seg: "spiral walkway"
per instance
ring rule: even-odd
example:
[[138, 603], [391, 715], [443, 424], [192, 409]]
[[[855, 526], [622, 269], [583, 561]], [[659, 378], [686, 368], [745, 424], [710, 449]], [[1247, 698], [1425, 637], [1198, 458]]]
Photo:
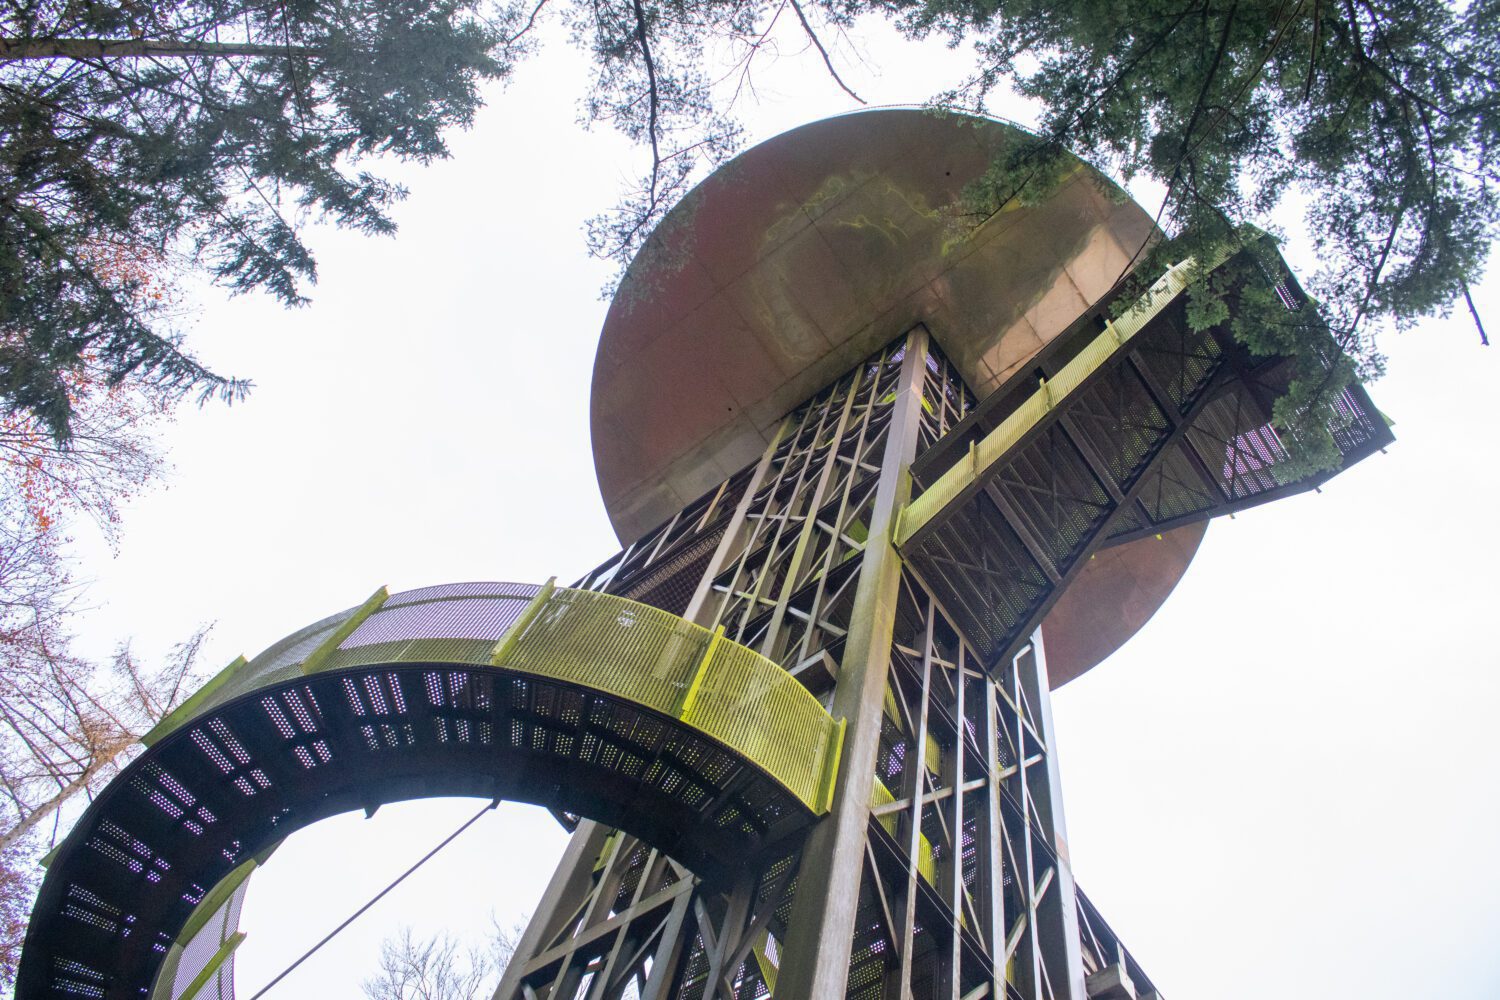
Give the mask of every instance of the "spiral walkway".
[[372, 599], [301, 630], [249, 661], [236, 661], [145, 739], [149, 749], [103, 791], [52, 859], [28, 934], [16, 996], [122, 998], [202, 996], [234, 946], [241, 883], [259, 857], [296, 829], [341, 812], [426, 796], [468, 796], [529, 802], [601, 820], [659, 847], [709, 879], [826, 812], [843, 732], [821, 705], [780, 667], [750, 650], [660, 610], [596, 592], [529, 585], [480, 583], [446, 585]]

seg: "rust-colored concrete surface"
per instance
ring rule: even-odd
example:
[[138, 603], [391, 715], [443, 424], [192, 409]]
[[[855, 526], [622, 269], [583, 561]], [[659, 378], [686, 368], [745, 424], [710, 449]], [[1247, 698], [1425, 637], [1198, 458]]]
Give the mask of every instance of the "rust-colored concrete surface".
[[1064, 592], [1042, 623], [1050, 688], [1055, 689], [1092, 668], [1131, 638], [1156, 612], [1180, 580], [1202, 541], [1208, 524], [1207, 520], [1103, 550], [1095, 555]]
[[1042, 205], [1009, 208], [976, 230], [955, 221], [951, 209], [962, 190], [1018, 132], [998, 122], [900, 109], [856, 113], [800, 127], [744, 152], [699, 185], [663, 222], [655, 242], [632, 265], [608, 313], [595, 363], [591, 415], [596, 468], [607, 509], [621, 541], [630, 542], [759, 456], [773, 428], [787, 412], [887, 342], [921, 321], [981, 397], [1111, 288], [1151, 230], [1151, 218], [1086, 166]]

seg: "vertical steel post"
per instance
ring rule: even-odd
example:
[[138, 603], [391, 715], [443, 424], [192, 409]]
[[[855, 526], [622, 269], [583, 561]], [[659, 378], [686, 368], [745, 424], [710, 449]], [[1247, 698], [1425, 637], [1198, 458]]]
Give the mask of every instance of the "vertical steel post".
[[[777, 656], [848, 726], [831, 811], [805, 834], [724, 884], [707, 885], [635, 840], [582, 824], [495, 997], [506, 1000], [622, 1000], [633, 986], [642, 1000], [745, 1000], [767, 989], [784, 1000], [833, 1000], [873, 988], [887, 1000], [962, 1000], [983, 995], [1041, 1000], [1086, 1000], [1077, 901], [1067, 854], [1041, 635], [992, 678], [921, 576], [903, 564], [892, 543], [894, 520], [911, 495], [910, 467], [923, 443], [943, 433], [932, 402], [951, 391], [924, 328], [866, 361], [785, 420], [752, 470], [709, 557], [697, 565], [685, 616], [704, 625], [719, 624]], [[679, 552], [709, 520], [711, 508], [667, 542], [663, 531], [626, 575], [599, 573], [602, 587], [628, 587]], [[872, 814], [872, 794], [882, 774], [889, 781], [877, 814]]]
[[1029, 780], [1028, 791], [1036, 812], [1041, 836], [1054, 855], [1052, 885], [1036, 906], [1038, 957], [1045, 967], [1055, 1000], [1086, 1000], [1077, 903], [1077, 890], [1071, 870], [1050, 701], [1050, 690], [1040, 627], [1032, 635], [1030, 645], [1015, 660], [1020, 690], [1032, 710], [1032, 719], [1044, 748], [1043, 772]]
[[911, 495], [909, 468], [916, 452], [927, 341], [926, 330], [918, 326], [908, 335], [851, 619], [832, 704], [833, 716], [847, 720], [844, 750], [832, 810], [810, 834], [803, 850], [798, 886], [777, 983], [780, 995], [801, 1000], [835, 1000], [845, 994], [856, 911], [864, 865], [871, 790], [890, 660], [890, 647], [900, 583], [901, 561], [890, 538], [895, 514]]
[[685, 619], [707, 625], [712, 623], [699, 621], [711, 591], [713, 580], [742, 541], [747, 514], [757, 492], [761, 489], [776, 453], [791, 424], [790, 418], [782, 420], [763, 453], [750, 480], [738, 502], [732, 520], [725, 530], [683, 614]]
[[982, 865], [979, 884], [981, 912], [993, 965], [988, 983], [991, 995], [997, 998], [1005, 996], [1009, 953], [1008, 949], [1009, 929], [1005, 907], [1003, 883], [1005, 835], [1001, 806], [1000, 741], [999, 711], [1001, 702], [997, 695], [995, 682], [986, 675], [984, 682], [984, 702], [981, 726], [983, 751], [989, 772], [989, 784], [984, 789], [984, 805], [980, 830]]

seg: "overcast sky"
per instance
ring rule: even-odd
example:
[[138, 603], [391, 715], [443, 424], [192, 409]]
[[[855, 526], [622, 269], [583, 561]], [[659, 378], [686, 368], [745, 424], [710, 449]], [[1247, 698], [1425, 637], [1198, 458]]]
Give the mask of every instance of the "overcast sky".
[[[1481, 348], [1465, 315], [1388, 339], [1390, 373], [1371, 393], [1396, 423], [1397, 444], [1313, 493], [1215, 523], [1177, 592], [1134, 641], [1054, 699], [1073, 861], [1081, 884], [1168, 998], [1500, 997], [1500, 867], [1495, 720], [1500, 717], [1495, 497], [1500, 496], [1500, 354]], [[258, 388], [244, 406], [185, 411], [164, 436], [175, 470], [169, 486], [129, 505], [118, 556], [89, 550], [95, 612], [86, 639], [99, 648], [124, 635], [149, 653], [213, 620], [209, 657], [216, 667], [389, 585], [394, 590], [447, 581], [573, 579], [617, 549], [595, 486], [587, 426], [589, 379], [610, 267], [585, 258], [582, 220], [606, 208], [642, 160], [618, 138], [575, 126], [582, 65], [552, 31], [548, 47], [455, 143], [452, 161], [396, 173], [411, 187], [395, 240], [315, 232], [321, 279], [311, 307], [290, 314], [262, 297], [227, 300], [210, 290], [191, 343], [217, 370], [255, 379]], [[293, 837], [254, 880], [244, 918], [238, 993], [244, 999], [469, 816], [479, 804], [440, 800], [333, 819]], [[400, 926], [478, 935], [494, 916], [509, 925], [533, 907], [565, 839], [546, 812], [509, 804], [486, 819], [268, 996], [356, 998], [384, 937]], [[941, 49], [899, 50], [878, 34], [838, 53], [850, 82], [874, 104], [919, 101], [953, 80], [965, 58]], [[745, 112], [755, 140], [854, 106], [806, 60], [783, 65]], [[1500, 281], [1488, 280], [1475, 296], [1495, 329], [1500, 326]]]

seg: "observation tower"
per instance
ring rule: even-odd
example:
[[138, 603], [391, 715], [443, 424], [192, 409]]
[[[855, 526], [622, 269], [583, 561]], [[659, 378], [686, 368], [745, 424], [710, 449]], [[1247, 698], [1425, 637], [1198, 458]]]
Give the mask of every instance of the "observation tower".
[[[592, 444], [602, 493], [624, 548], [572, 586], [468, 582], [371, 597], [228, 667], [147, 737], [145, 751], [101, 793], [51, 860], [26, 941], [18, 997], [232, 998], [239, 908], [254, 869], [294, 830], [335, 813], [421, 796], [462, 795], [544, 804], [574, 833], [495, 995], [498, 1000], [1002, 999], [1091, 1000], [1156, 997], [1150, 978], [1072, 880], [1048, 692], [1090, 670], [1147, 621], [1181, 578], [1212, 517], [1314, 487], [1329, 474], [1300, 474], [1270, 422], [1290, 374], [1288, 359], [1253, 356], [1222, 327], [1196, 331], [1186, 322], [1184, 293], [1194, 268], [1222, 267], [1246, 249], [1156, 274], [1144, 295], [1119, 290], [1153, 229], [1150, 217], [1082, 163], [1041, 204], [1012, 205], [977, 228], [956, 230], [951, 206], [1018, 133], [1000, 122], [884, 109], [817, 122], [766, 141], [723, 166], [677, 206], [628, 273], [606, 319], [593, 375]], [[1343, 391], [1331, 429], [1346, 468], [1391, 440], [1385, 423], [1358, 386]], [[1249, 279], [1277, 292], [1291, 322], [1318, 322], [1290, 273], [1278, 265]]]

